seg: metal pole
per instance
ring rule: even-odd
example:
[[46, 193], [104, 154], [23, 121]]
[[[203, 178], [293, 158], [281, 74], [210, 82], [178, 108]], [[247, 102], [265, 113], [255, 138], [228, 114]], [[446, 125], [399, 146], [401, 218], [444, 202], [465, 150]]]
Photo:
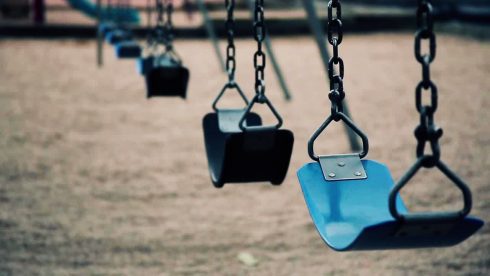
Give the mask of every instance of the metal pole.
[[102, 21], [102, 13], [101, 0], [97, 0], [97, 61], [98, 67], [102, 67], [103, 65], [103, 39], [100, 26]]
[[209, 37], [212, 42], [215, 52], [217, 56], [223, 72], [226, 72], [226, 68], [225, 61], [222, 55], [220, 48], [218, 39], [215, 30], [213, 23], [210, 18], [207, 9], [203, 0], [197, 0], [197, 3], [201, 13], [203, 17], [204, 25], [207, 31]]
[[45, 5], [45, 1], [43, 0], [35, 0], [33, 1], [34, 13], [34, 23], [39, 24], [44, 24], [45, 22], [45, 10], [46, 12]]
[[[265, 44], [268, 55], [269, 58], [271, 62], [278, 81], [280, 85], [284, 95], [284, 98], [288, 101], [290, 101], [292, 97], [287, 85], [284, 77], [273, 50], [272, 43], [269, 36], [266, 36], [265, 40]], [[253, 18], [254, 15], [254, 4], [253, 0], [247, 0], [247, 2]]]
[[[303, 0], [303, 4], [306, 12], [310, 28], [315, 38], [325, 69], [328, 75], [328, 64], [330, 57], [326, 45], [325, 40], [326, 42], [325, 34], [322, 27], [321, 23], [317, 15], [314, 5], [313, 0]], [[362, 146], [359, 142], [358, 137], [346, 124], [345, 126], [351, 148], [354, 151], [358, 151], [362, 150]], [[350, 114], [347, 102], [344, 99], [344, 112], [348, 117], [352, 119], [352, 117]]]

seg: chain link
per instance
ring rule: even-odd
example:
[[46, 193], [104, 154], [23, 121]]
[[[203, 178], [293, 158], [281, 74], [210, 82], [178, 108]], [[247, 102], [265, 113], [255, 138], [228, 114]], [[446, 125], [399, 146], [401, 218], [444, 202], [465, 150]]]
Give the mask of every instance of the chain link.
[[157, 16], [157, 26], [155, 31], [156, 41], [165, 45], [167, 51], [171, 51], [173, 48], [172, 44], [173, 40], [173, 25], [172, 21], [173, 5], [173, 0], [156, 0]]
[[254, 55], [255, 81], [255, 90], [258, 95], [258, 100], [261, 104], [265, 102], [264, 93], [265, 95], [265, 78], [266, 56], [262, 49], [262, 45], [264, 40], [266, 36], [265, 21], [264, 12], [264, 5], [263, 0], [255, 0], [254, 21], [253, 30], [254, 34], [254, 38], [257, 43], [257, 50]]
[[152, 18], [152, 13], [151, 0], [146, 0], [146, 5], [147, 21], [147, 28], [149, 29], [151, 28]]
[[234, 42], [234, 31], [235, 23], [234, 18], [235, 0], [225, 0], [225, 4], [227, 11], [227, 19], [225, 25], [227, 31], [227, 35], [228, 43], [226, 51], [226, 69], [228, 73], [229, 80], [230, 84], [234, 82], [235, 73], [236, 69], [236, 50]]
[[330, 89], [329, 98], [332, 104], [331, 110], [333, 119], [336, 121], [340, 120], [339, 112], [343, 112], [343, 106], [342, 102], [345, 97], [345, 94], [343, 86], [344, 72], [344, 64], [343, 60], [339, 55], [339, 46], [343, 41], [342, 10], [340, 0], [330, 0], [328, 3], [328, 8], [327, 39], [332, 48], [333, 54], [328, 63], [328, 75], [330, 82]]
[[168, 44], [166, 45], [167, 47], [168, 48], [172, 46], [171, 44], [173, 40], [173, 25], [172, 16], [174, 7], [173, 6], [173, 1], [171, 0], [164, 0], [164, 2], [166, 13], [166, 18], [165, 25], [164, 25], [166, 33], [167, 41]]
[[162, 0], [156, 0], [157, 18], [157, 26], [163, 26], [164, 24], [164, 6]]
[[[416, 108], [420, 115], [420, 123], [414, 132], [418, 142], [417, 149], [417, 158], [425, 157], [423, 167], [434, 167], [438, 162], [440, 158], [440, 151], [439, 140], [443, 134], [443, 130], [435, 125], [434, 120], [434, 115], [438, 106], [438, 91], [437, 87], [430, 77], [430, 65], [434, 60], [436, 56], [436, 37], [433, 30], [434, 23], [433, 20], [433, 8], [430, 0], [418, 0], [417, 17], [417, 25], [418, 29], [415, 35], [415, 43], [414, 47], [415, 57], [422, 67], [422, 79], [417, 86], [415, 90], [416, 104]], [[430, 105], [424, 105], [422, 101], [424, 91], [430, 92]], [[428, 40], [429, 48], [426, 54], [422, 52], [422, 40]], [[428, 142], [431, 145], [432, 155], [425, 155], [425, 147]]]

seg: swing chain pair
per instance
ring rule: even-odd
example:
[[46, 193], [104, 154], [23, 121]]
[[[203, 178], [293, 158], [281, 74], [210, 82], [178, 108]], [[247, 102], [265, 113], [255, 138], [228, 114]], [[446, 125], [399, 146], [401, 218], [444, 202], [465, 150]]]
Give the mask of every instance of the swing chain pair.
[[[436, 39], [433, 29], [434, 24], [433, 19], [433, 8], [430, 0], [418, 0], [417, 19], [417, 25], [418, 29], [415, 35], [415, 58], [422, 66], [422, 79], [417, 86], [415, 91], [416, 99], [416, 108], [420, 115], [420, 123], [415, 130], [414, 134], [417, 140], [417, 149], [416, 147], [417, 160], [413, 166], [402, 176], [390, 193], [389, 200], [389, 209], [392, 216], [398, 220], [405, 221], [411, 221], [417, 223], [428, 221], [432, 223], [438, 220], [446, 223], [456, 220], [461, 220], [470, 213], [472, 206], [472, 196], [470, 190], [464, 181], [460, 178], [448, 167], [444, 163], [440, 157], [441, 155], [439, 141], [443, 134], [443, 130], [435, 125], [434, 116], [437, 109], [438, 92], [436, 85], [430, 80], [430, 64], [434, 61], [436, 54]], [[462, 209], [454, 212], [415, 214], [401, 214], [397, 208], [397, 199], [401, 190], [417, 173], [421, 167], [428, 168], [437, 168], [461, 190], [463, 197], [464, 204]], [[431, 94], [431, 105], [422, 105], [422, 94], [423, 90], [429, 90]], [[422, 40], [429, 40], [429, 49], [427, 53], [422, 53], [421, 48]], [[426, 144], [430, 144], [432, 154], [425, 154]]]
[[367, 156], [369, 149], [369, 143], [368, 138], [364, 133], [343, 111], [343, 102], [345, 95], [343, 84], [344, 74], [344, 64], [343, 60], [339, 55], [339, 46], [342, 42], [343, 38], [342, 15], [342, 10], [340, 0], [328, 0], [328, 10], [327, 37], [328, 43], [333, 47], [333, 54], [328, 63], [328, 75], [330, 83], [330, 87], [329, 98], [331, 102], [331, 114], [324, 122], [314, 133], [308, 142], [308, 155], [314, 160], [320, 162], [321, 156], [315, 154], [314, 147], [315, 141], [324, 130], [333, 122], [343, 121], [349, 128], [361, 138], [362, 142], [362, 151], [352, 155], [358, 155], [360, 159], [361, 159]]
[[255, 0], [254, 21], [254, 38], [257, 43], [257, 50], [254, 55], [255, 81], [255, 89], [257, 96], [257, 101], [260, 103], [264, 103], [268, 100], [265, 97], [265, 78], [266, 56], [262, 48], [262, 44], [266, 36], [265, 22], [264, 13], [264, 5], [263, 0]]
[[[435, 125], [434, 120], [434, 115], [438, 106], [438, 91], [437, 87], [430, 77], [430, 64], [434, 61], [436, 54], [436, 37], [433, 30], [434, 23], [433, 20], [433, 8], [430, 0], [418, 0], [417, 17], [417, 25], [418, 29], [415, 35], [415, 43], [414, 47], [416, 60], [422, 65], [422, 79], [417, 86], [415, 91], [416, 101], [416, 108], [420, 115], [420, 124], [415, 130], [415, 136], [418, 142], [416, 154], [418, 158], [424, 158], [423, 167], [430, 168], [436, 166], [440, 159], [440, 151], [439, 140], [443, 134], [443, 130]], [[430, 91], [431, 105], [425, 105], [422, 103], [423, 93], [426, 90]], [[428, 40], [429, 48], [427, 53], [422, 53], [422, 40]], [[425, 155], [425, 147], [428, 142], [431, 145], [432, 155]]]
[[235, 23], [234, 18], [235, 0], [225, 0], [225, 7], [227, 11], [227, 18], [225, 22], [225, 27], [227, 31], [227, 35], [228, 43], [226, 50], [226, 54], [227, 58], [226, 63], [226, 67], [228, 75], [228, 81], [213, 102], [212, 107], [215, 112], [219, 112], [218, 103], [224, 94], [228, 89], [235, 89], [246, 105], [249, 105], [249, 101], [244, 93], [241, 88], [235, 80], [236, 62], [235, 58], [236, 54], [236, 50], [234, 42], [234, 31]]
[[227, 12], [227, 19], [225, 25], [227, 32], [227, 37], [228, 43], [226, 51], [226, 68], [228, 75], [230, 85], [233, 85], [235, 81], [236, 61], [236, 50], [234, 42], [234, 29], [235, 25], [234, 18], [235, 0], [225, 0], [225, 4]]
[[[331, 110], [331, 114], [335, 122], [341, 120], [339, 113], [343, 113], [343, 106], [342, 102], [345, 98], [345, 94], [343, 86], [344, 70], [344, 64], [343, 60], [339, 55], [339, 46], [342, 42], [343, 37], [342, 18], [341, 5], [340, 0], [330, 0], [328, 3], [327, 39], [333, 50], [332, 49], [333, 54], [328, 63], [328, 75], [330, 82], [330, 89], [329, 98], [332, 105]], [[335, 71], [335, 66], [339, 67], [337, 73]]]
[[[255, 39], [257, 43], [257, 50], [254, 54], [255, 82], [255, 87], [256, 95], [249, 103], [239, 122], [240, 129], [244, 131], [253, 129], [258, 130], [274, 128], [279, 129], [283, 123], [283, 119], [265, 94], [265, 78], [266, 56], [262, 48], [262, 44], [266, 37], [266, 31], [264, 9], [264, 0], [255, 0], [254, 17], [253, 31]], [[273, 126], [258, 126], [252, 127], [246, 126], [247, 117], [250, 113], [255, 103], [264, 104], [268, 107], [277, 120], [277, 124]]]
[[172, 44], [173, 38], [173, 26], [172, 22], [173, 4], [172, 0], [156, 0], [157, 14], [158, 14], [157, 19], [157, 26], [156, 30], [157, 42], [163, 43], [166, 47], [166, 51], [171, 51], [173, 48]]

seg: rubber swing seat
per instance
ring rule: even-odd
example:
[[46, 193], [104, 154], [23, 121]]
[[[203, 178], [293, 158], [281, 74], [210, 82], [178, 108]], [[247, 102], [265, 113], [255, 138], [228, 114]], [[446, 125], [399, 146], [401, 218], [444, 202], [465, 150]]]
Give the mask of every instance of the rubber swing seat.
[[226, 183], [269, 182], [275, 185], [279, 185], [283, 182], [289, 166], [294, 140], [292, 132], [288, 130], [271, 127], [261, 127], [262, 121], [258, 114], [250, 112], [246, 118], [246, 125], [254, 129], [242, 131], [239, 126], [239, 122], [246, 109], [239, 110], [220, 110], [216, 112], [207, 114], [203, 119], [203, 126], [206, 150], [212, 182], [216, 188], [221, 188]]
[[162, 57], [157, 57], [153, 58], [151, 68], [146, 68], [147, 71], [145, 75], [147, 90], [147, 98], [158, 97], [171, 97], [176, 96], [185, 99], [187, 95], [187, 89], [189, 77], [190, 74], [188, 69], [183, 66], [169, 57], [164, 56]]
[[[357, 180], [325, 181], [321, 167], [318, 162], [309, 163], [303, 166], [297, 173], [307, 206], [316, 228], [323, 240], [328, 246], [337, 251], [362, 250], [400, 249], [453, 246], [465, 240], [482, 227], [483, 223], [480, 219], [469, 216], [457, 219], [441, 220], [396, 220], [391, 214], [388, 207], [389, 196], [394, 183], [389, 171], [385, 165], [371, 160], [361, 160], [368, 179]], [[395, 206], [400, 214], [407, 214], [408, 211], [399, 195]]]
[[116, 57], [122, 59], [128, 59], [139, 58], [141, 55], [142, 51], [141, 47], [138, 42], [134, 41], [122, 41], [124, 42], [117, 43], [115, 46]]

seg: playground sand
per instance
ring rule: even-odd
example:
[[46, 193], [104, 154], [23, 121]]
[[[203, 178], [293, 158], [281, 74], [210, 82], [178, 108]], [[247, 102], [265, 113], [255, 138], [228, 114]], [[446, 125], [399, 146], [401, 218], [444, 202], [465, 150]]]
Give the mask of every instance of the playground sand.
[[[395, 251], [336, 253], [325, 246], [316, 231], [309, 216], [295, 173], [308, 159], [306, 151], [307, 139], [329, 113], [327, 82], [314, 43], [307, 37], [274, 39], [276, 53], [294, 97], [290, 104], [284, 101], [269, 65], [266, 73], [268, 94], [284, 117], [286, 127], [294, 131], [296, 140], [290, 168], [285, 184], [277, 188], [267, 184], [229, 185], [220, 190], [213, 188], [209, 179], [201, 126], [201, 118], [211, 110], [210, 103], [225, 81], [209, 41], [177, 41], [176, 47], [191, 71], [188, 101], [173, 99], [146, 100], [144, 82], [132, 61], [117, 61], [112, 50], [107, 46], [104, 69], [95, 66], [95, 44], [91, 42], [59, 41], [0, 41], [0, 255], [0, 275], [203, 275], [455, 275], [459, 274], [488, 275], [490, 271], [490, 228], [486, 226], [464, 243], [451, 248]], [[369, 135], [371, 147], [369, 157], [388, 164], [396, 180], [414, 162], [415, 146], [413, 130], [418, 121], [414, 106], [414, 88], [421, 76], [420, 67], [413, 58], [413, 37], [408, 34], [371, 34], [345, 37], [340, 54], [344, 57], [346, 69], [345, 88], [354, 119]], [[432, 75], [440, 90], [440, 103], [436, 121], [446, 131], [441, 143], [443, 160], [468, 182], [473, 191], [474, 205], [472, 214], [490, 221], [490, 132], [488, 125], [490, 118], [490, 43], [440, 35], [438, 56], [432, 67]], [[403, 194], [410, 208], [416, 210], [460, 208], [462, 198], [436, 171], [419, 175]], [[238, 44], [238, 64], [237, 79], [252, 96], [252, 64], [253, 42], [241, 40]], [[316, 150], [321, 153], [349, 152], [346, 137], [341, 126], [335, 126], [319, 139]], [[248, 267], [237, 258], [244, 253], [252, 254], [259, 263]]]

